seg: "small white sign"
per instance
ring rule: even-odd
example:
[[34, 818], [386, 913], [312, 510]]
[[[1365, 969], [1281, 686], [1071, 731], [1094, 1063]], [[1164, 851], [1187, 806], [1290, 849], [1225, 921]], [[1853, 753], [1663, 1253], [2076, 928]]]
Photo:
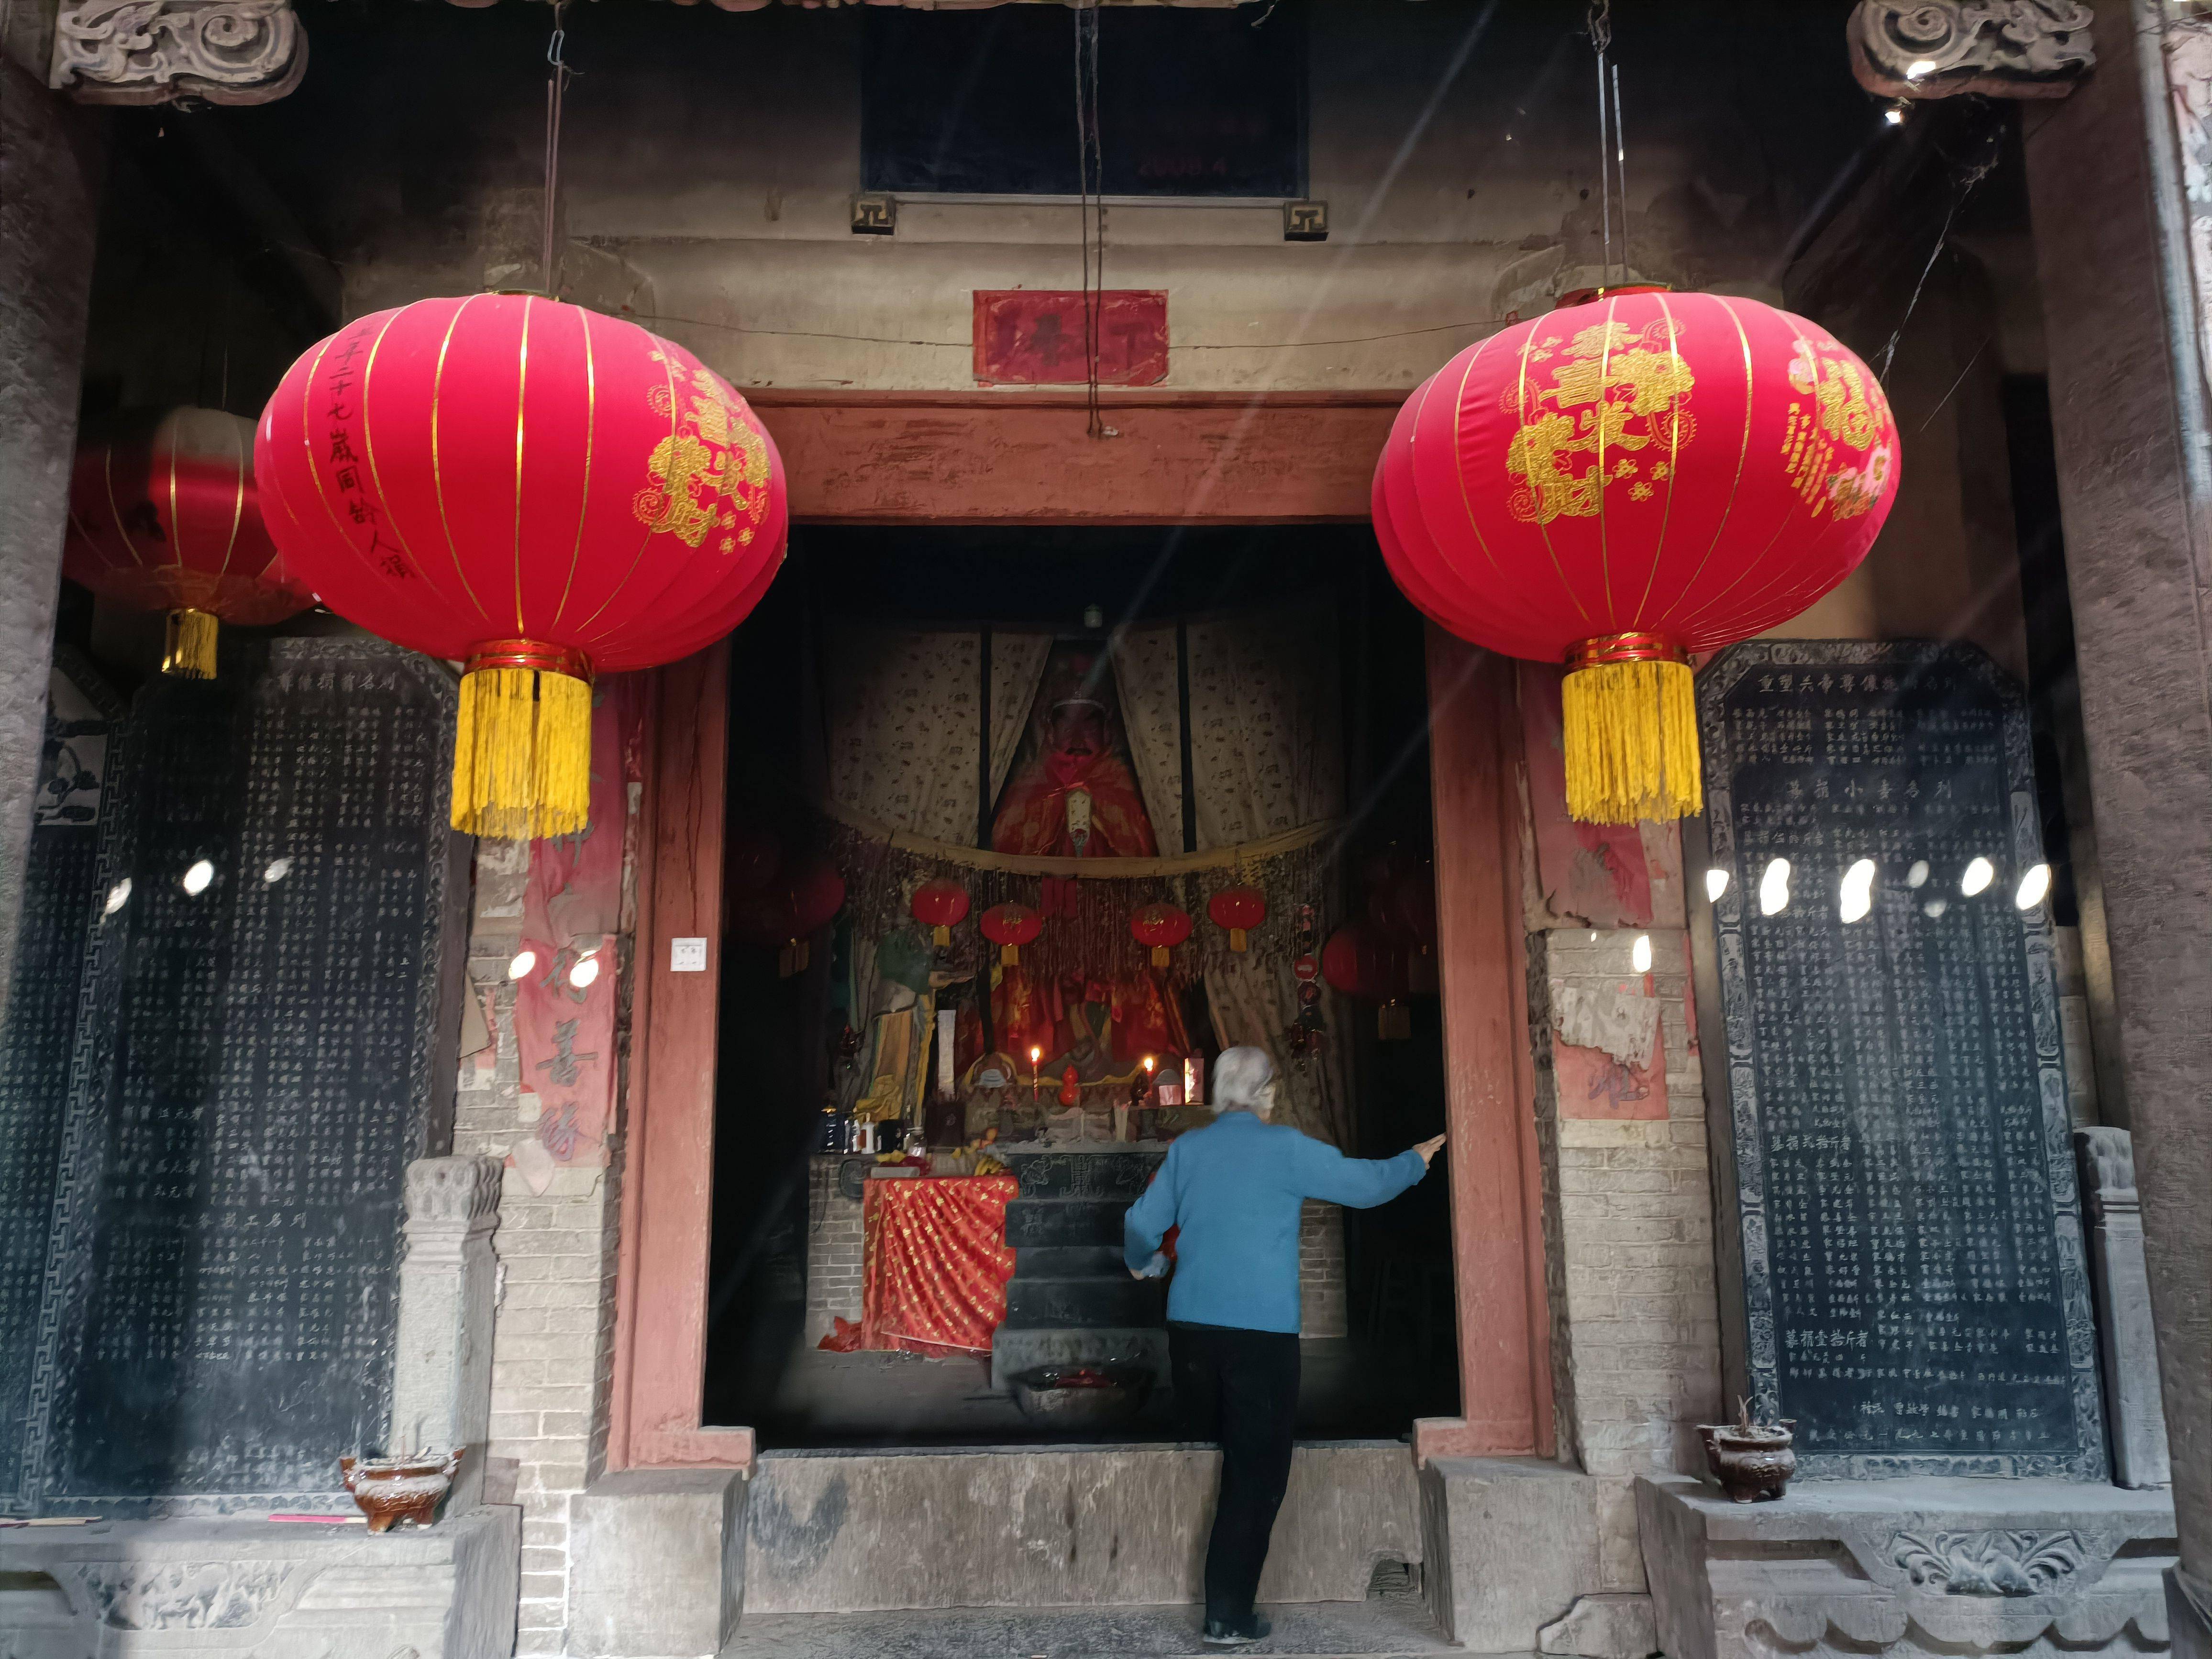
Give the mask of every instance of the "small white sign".
[[674, 972], [706, 972], [708, 965], [708, 939], [704, 937], [674, 937], [671, 942], [671, 970]]

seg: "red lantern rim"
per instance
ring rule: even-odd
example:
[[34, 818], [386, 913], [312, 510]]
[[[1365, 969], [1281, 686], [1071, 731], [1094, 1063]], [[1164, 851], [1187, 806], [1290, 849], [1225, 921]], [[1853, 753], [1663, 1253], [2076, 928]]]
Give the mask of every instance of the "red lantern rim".
[[1680, 643], [1663, 633], [1631, 632], [1596, 637], [1578, 641], [1565, 654], [1565, 664], [1570, 672], [1608, 664], [1644, 661], [1671, 662], [1686, 665], [1690, 658]]
[[589, 683], [592, 680], [592, 665], [586, 653], [580, 650], [526, 640], [490, 641], [477, 648], [466, 660], [465, 672], [471, 673], [492, 669], [523, 669], [562, 674]]

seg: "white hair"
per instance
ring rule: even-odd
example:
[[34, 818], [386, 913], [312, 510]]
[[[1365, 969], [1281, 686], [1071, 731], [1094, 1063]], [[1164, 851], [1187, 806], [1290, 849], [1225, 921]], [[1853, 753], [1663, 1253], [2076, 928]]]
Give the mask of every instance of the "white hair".
[[1216, 1110], [1243, 1109], [1263, 1110], [1267, 1103], [1261, 1097], [1275, 1074], [1273, 1060], [1263, 1048], [1253, 1046], [1237, 1046], [1221, 1052], [1213, 1068], [1213, 1097]]

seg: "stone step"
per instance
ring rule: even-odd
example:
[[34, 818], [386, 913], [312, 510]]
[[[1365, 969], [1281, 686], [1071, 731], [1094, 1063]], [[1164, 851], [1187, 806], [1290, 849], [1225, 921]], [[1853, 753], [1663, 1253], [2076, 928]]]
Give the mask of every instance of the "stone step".
[[1024, 1198], [1008, 1202], [1006, 1215], [1006, 1241], [1016, 1252], [1034, 1246], [1120, 1245], [1123, 1237], [1122, 1223], [1127, 1200], [1062, 1199], [1030, 1200]]
[[1075, 1328], [1152, 1325], [1164, 1322], [1164, 1283], [1133, 1279], [1123, 1268], [1116, 1278], [1097, 1275], [1063, 1278], [1018, 1275], [1008, 1282], [1006, 1327], [1012, 1328]]
[[[1200, 1643], [1200, 1611], [1197, 1607], [1170, 1605], [1044, 1610], [994, 1608], [746, 1617], [719, 1659], [1095, 1659], [1106, 1655], [1166, 1659], [1222, 1652]], [[1418, 1596], [1401, 1592], [1358, 1601], [1289, 1603], [1261, 1607], [1274, 1630], [1258, 1654], [1371, 1659], [1461, 1651], [1443, 1638]]]
[[1031, 1278], [1127, 1277], [1127, 1268], [1122, 1249], [1118, 1242], [1109, 1244], [1034, 1246], [1018, 1249], [1014, 1273], [1017, 1279]]
[[1008, 1149], [1004, 1157], [1020, 1183], [1024, 1199], [1054, 1197], [1111, 1198], [1132, 1200], [1145, 1190], [1164, 1155], [1158, 1152], [1022, 1152]]
[[[1072, 1607], [1153, 1607], [1198, 1600], [1219, 1461], [1212, 1447], [1158, 1443], [1065, 1447], [983, 1447], [889, 1451], [763, 1450], [745, 1487], [749, 1518], [740, 1639], [750, 1639], [768, 1616], [988, 1607], [1046, 1613]], [[1357, 1603], [1366, 1595], [1379, 1561], [1419, 1564], [1424, 1553], [1416, 1476], [1409, 1449], [1401, 1444], [1335, 1443], [1298, 1446], [1260, 1591], [1263, 1601]], [[769, 1644], [736, 1652], [860, 1654], [865, 1647], [781, 1648]], [[979, 1650], [1014, 1659], [1048, 1650], [1013, 1642]], [[1145, 1652], [1104, 1644], [1091, 1653]], [[1354, 1646], [1305, 1651], [1394, 1651]], [[932, 1652], [926, 1645], [885, 1652]]]

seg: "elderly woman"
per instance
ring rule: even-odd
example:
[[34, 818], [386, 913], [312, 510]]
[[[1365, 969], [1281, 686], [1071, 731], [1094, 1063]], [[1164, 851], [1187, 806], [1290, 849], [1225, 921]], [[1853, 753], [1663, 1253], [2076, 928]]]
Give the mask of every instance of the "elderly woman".
[[1261, 1640], [1270, 1627], [1255, 1614], [1255, 1596], [1289, 1473], [1300, 1373], [1298, 1245], [1302, 1201], [1310, 1198], [1362, 1208], [1383, 1204], [1420, 1180], [1444, 1137], [1438, 1136], [1383, 1161], [1356, 1160], [1291, 1127], [1268, 1123], [1274, 1104], [1274, 1066], [1263, 1049], [1238, 1046], [1222, 1054], [1214, 1070], [1216, 1122], [1175, 1140], [1154, 1182], [1125, 1216], [1125, 1258], [1133, 1275], [1155, 1278], [1169, 1270], [1160, 1246], [1170, 1227], [1181, 1228], [1167, 1310], [1173, 1382], [1189, 1439], [1218, 1440], [1224, 1452], [1219, 1492], [1206, 1565], [1206, 1644], [1229, 1648]]

